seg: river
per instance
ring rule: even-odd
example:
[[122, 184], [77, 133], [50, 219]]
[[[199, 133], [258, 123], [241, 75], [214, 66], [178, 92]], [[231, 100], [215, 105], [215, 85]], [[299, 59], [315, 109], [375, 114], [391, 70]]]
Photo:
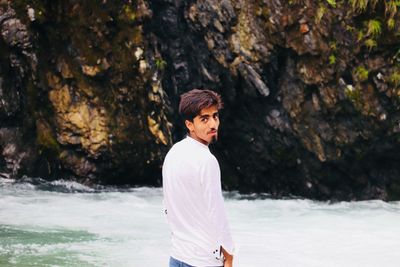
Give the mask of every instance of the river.
[[[167, 266], [170, 241], [168, 227], [162, 211], [162, 190], [158, 188], [139, 188], [87, 187], [79, 183], [61, 180], [49, 182], [39, 179], [26, 178], [18, 182], [8, 179], [0, 179], [0, 267], [19, 266], [23, 267], [36, 266], [96, 266], [158, 267]], [[302, 266], [306, 267], [321, 266], [353, 266], [373, 267], [400, 266], [400, 254], [397, 250], [400, 246], [400, 202], [387, 203], [379, 200], [331, 203], [300, 199], [271, 199], [266, 195], [243, 195], [233, 192], [225, 192], [226, 206], [233, 235], [237, 248], [234, 267]]]

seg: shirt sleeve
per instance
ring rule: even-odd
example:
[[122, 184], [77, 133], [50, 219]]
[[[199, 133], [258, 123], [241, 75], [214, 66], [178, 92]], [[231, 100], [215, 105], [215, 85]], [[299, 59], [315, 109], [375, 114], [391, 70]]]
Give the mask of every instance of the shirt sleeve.
[[221, 182], [221, 177], [219, 165], [215, 157], [213, 155], [210, 159], [205, 162], [201, 169], [201, 182], [203, 187], [205, 200], [212, 229], [211, 229], [215, 236], [216, 241], [218, 245], [223, 247], [229, 254], [233, 255], [234, 251], [234, 245], [231, 234], [224, 205], [224, 200], [222, 195]]

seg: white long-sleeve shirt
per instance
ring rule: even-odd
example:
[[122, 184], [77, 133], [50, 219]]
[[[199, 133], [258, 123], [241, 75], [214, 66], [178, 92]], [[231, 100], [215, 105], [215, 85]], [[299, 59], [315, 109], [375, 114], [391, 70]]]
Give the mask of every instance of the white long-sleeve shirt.
[[163, 177], [163, 190], [165, 211], [172, 236], [172, 246], [171, 257], [197, 267], [210, 266], [223, 266], [223, 256], [220, 250], [221, 245], [229, 254], [233, 254], [234, 247], [225, 211], [223, 198], [221, 189], [220, 170], [218, 162], [207, 146], [189, 136], [171, 147], [164, 161], [162, 173]]

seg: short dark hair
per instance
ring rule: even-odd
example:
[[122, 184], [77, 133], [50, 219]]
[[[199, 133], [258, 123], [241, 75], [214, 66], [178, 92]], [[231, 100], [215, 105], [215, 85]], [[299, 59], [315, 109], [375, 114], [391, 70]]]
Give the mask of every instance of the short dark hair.
[[212, 90], [205, 89], [199, 90], [201, 89], [193, 89], [185, 93], [180, 96], [179, 113], [182, 116], [183, 120], [188, 120], [192, 121], [198, 115], [199, 115], [201, 110], [212, 106], [217, 105], [218, 110], [223, 109], [223, 103], [220, 95]]

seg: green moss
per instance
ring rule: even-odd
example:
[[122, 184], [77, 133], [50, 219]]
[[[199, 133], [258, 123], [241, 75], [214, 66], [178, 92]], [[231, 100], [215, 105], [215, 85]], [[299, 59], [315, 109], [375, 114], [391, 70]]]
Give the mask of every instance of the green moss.
[[379, 9], [378, 4], [379, 3], [380, 3], [385, 6], [384, 7], [384, 12], [386, 17], [389, 18], [394, 18], [400, 6], [400, 1], [398, 0], [348, 0], [349, 3], [353, 12], [359, 13], [363, 13], [367, 11], [372, 12], [373, 12]]
[[337, 2], [336, 4], [336, 0], [326, 0], [329, 5], [335, 8], [336, 8]]
[[362, 82], [367, 80], [368, 79], [369, 71], [363, 66], [358, 66], [354, 71], [354, 75], [356, 76], [357, 80]]
[[332, 53], [329, 57], [329, 64], [333, 65], [334, 64], [336, 63], [336, 56], [333, 54]]
[[358, 42], [365, 38], [368, 38], [364, 43], [366, 47], [370, 50], [377, 46], [377, 38], [382, 32], [382, 24], [387, 26], [387, 30], [396, 32], [396, 19], [395, 17], [398, 13], [398, 9], [400, 6], [400, 0], [349, 0], [348, 2], [351, 7], [351, 11], [360, 14], [364, 13], [368, 13], [367, 17], [372, 18], [364, 23], [364, 27], [361, 29], [359, 29], [358, 38]]
[[348, 31], [352, 33], [354, 33], [356, 30], [356, 28], [350, 25], [345, 24], [347, 25], [345, 27], [346, 31]]
[[119, 18], [124, 21], [129, 23], [131, 22], [135, 22], [137, 15], [135, 11], [130, 5], [127, 4], [123, 6], [121, 14]]
[[364, 43], [364, 44], [368, 49], [370, 52], [373, 48], [377, 47], [377, 43], [376, 40], [372, 39], [373, 38], [369, 38], [365, 40]]
[[325, 14], [327, 10], [325, 6], [322, 5], [321, 4], [317, 10], [316, 16], [315, 19], [315, 23], [318, 24], [319, 24], [321, 20]]
[[49, 125], [43, 120], [38, 120], [36, 123], [37, 145], [41, 146], [54, 152], [60, 152], [60, 146], [59, 144], [53, 135], [53, 133]]
[[400, 85], [400, 72], [398, 71], [396, 71], [392, 73], [389, 78], [389, 82], [393, 84], [396, 88], [397, 87]]
[[155, 64], [157, 68], [158, 69], [160, 70], [164, 70], [166, 65], [167, 65], [167, 62], [160, 58], [156, 58], [155, 60]]
[[389, 18], [387, 21], [387, 26], [389, 30], [393, 30], [395, 27], [395, 22], [396, 22], [393, 18]]
[[367, 26], [367, 35], [372, 35], [370, 36], [376, 37], [381, 34], [382, 29], [381, 28], [381, 22], [379, 20], [375, 19], [372, 19], [368, 21]]
[[358, 30], [357, 33], [357, 41], [359, 42], [364, 38], [364, 34], [363, 30]]
[[370, 51], [378, 46], [377, 45], [377, 40], [379, 36], [382, 32], [382, 23], [377, 19], [371, 19], [366, 22], [363, 23], [363, 27], [357, 30], [357, 41], [359, 42], [366, 47]]
[[367, 7], [370, 6], [373, 8], [375, 8], [376, 5], [379, 0], [349, 0], [349, 2], [353, 10], [353, 11], [358, 12], [362, 12], [366, 11]]
[[356, 87], [357, 88], [352, 87], [354, 86], [348, 85], [345, 90], [345, 93], [348, 99], [353, 103], [356, 108], [356, 109], [361, 110], [362, 106], [362, 99], [361, 92], [360, 88]]
[[397, 12], [399, 7], [400, 7], [400, 1], [396, 0], [386, 0], [385, 3], [385, 14], [391, 18], [393, 18]]

